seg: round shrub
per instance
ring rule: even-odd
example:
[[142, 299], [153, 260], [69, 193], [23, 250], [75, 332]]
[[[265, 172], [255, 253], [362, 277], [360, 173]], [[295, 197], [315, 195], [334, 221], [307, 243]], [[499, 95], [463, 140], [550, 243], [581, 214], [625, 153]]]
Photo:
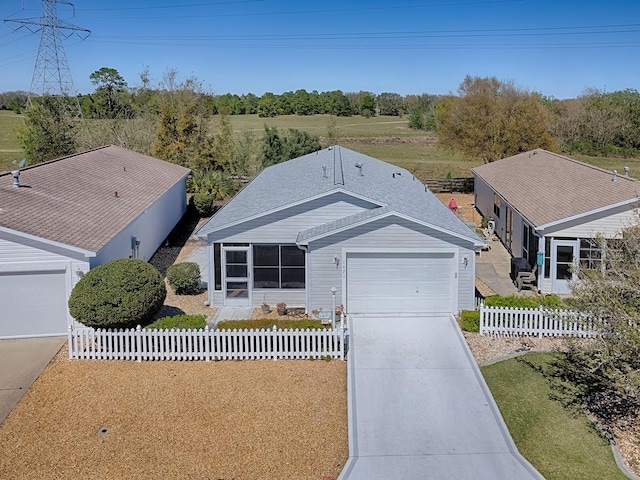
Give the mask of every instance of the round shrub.
[[205, 315], [189, 315], [185, 314], [183, 315], [178, 315], [171, 317], [162, 317], [146, 327], [147, 330], [156, 329], [160, 330], [169, 329], [204, 329], [207, 324]]
[[170, 285], [178, 295], [187, 295], [198, 294], [200, 291], [200, 279], [201, 277], [199, 265], [194, 262], [185, 262], [172, 265], [167, 269], [167, 279]]
[[201, 217], [207, 217], [211, 215], [213, 211], [213, 202], [214, 198], [212, 194], [207, 193], [203, 192], [197, 192], [192, 197], [193, 204], [196, 210]]
[[91, 270], [77, 283], [72, 292], [68, 302], [70, 314], [78, 321], [89, 327], [98, 328], [129, 328], [150, 323], [162, 306], [166, 296], [166, 288], [161, 275], [153, 266], [139, 259], [120, 259], [106, 263]]

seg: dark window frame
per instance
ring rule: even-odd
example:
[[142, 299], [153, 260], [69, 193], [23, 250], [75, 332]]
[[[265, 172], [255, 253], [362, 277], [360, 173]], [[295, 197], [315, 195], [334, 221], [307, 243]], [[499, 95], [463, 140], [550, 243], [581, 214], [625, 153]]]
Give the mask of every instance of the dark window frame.
[[[252, 244], [253, 264], [253, 289], [279, 289], [283, 290], [296, 289], [302, 289], [306, 288], [306, 256], [304, 250], [299, 249], [296, 245], [284, 244]], [[264, 255], [267, 251], [277, 248], [278, 255], [277, 264], [275, 262]]]

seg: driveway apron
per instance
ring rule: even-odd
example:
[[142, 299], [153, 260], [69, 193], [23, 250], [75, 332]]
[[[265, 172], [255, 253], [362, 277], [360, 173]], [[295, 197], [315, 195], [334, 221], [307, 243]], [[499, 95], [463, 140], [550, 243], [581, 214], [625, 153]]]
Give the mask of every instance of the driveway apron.
[[350, 345], [348, 373], [349, 444], [350, 457], [338, 480], [414, 479], [497, 480], [537, 479], [543, 478], [518, 452], [464, 339], [451, 315], [412, 317], [388, 317], [360, 316], [350, 320]]

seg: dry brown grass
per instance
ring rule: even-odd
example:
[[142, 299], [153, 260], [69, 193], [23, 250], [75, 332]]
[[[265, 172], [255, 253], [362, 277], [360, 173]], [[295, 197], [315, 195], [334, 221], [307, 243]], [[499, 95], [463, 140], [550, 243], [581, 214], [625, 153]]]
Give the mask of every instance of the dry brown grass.
[[205, 480], [298, 479], [323, 480], [337, 477], [348, 457], [346, 397], [346, 363], [339, 361], [151, 362], [143, 363], [108, 361], [68, 361], [64, 347], [0, 427], [0, 479], [190, 479]]

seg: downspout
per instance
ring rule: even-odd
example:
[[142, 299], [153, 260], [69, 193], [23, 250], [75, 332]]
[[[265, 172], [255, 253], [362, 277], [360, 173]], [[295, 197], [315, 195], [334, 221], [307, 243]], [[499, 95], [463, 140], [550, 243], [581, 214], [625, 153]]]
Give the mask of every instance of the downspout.
[[310, 287], [309, 276], [310, 278], [309, 269], [309, 265], [308, 256], [309, 258], [308, 246], [304, 245], [301, 245], [297, 243], [297, 247], [305, 252], [305, 314], [307, 315], [309, 314], [310, 294]]
[[212, 242], [207, 239], [207, 263], [208, 267], [207, 278], [207, 287], [208, 295], [207, 306], [214, 306], [215, 280], [215, 265], [214, 246]]

